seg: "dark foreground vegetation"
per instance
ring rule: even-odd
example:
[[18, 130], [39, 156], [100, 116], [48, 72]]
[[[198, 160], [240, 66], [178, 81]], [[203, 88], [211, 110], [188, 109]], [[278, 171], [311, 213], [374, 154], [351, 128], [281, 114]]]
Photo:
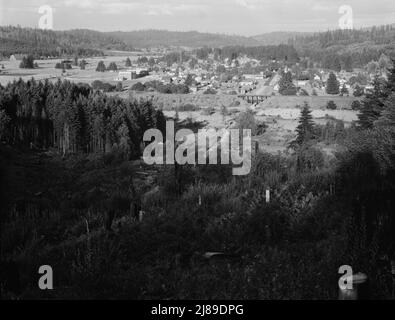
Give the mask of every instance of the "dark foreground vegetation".
[[[393, 69], [388, 81], [378, 84], [361, 105], [360, 121], [348, 129], [337, 123], [321, 127], [313, 124], [307, 104], [303, 110], [295, 139], [288, 154], [273, 156], [261, 151], [254, 155], [252, 173], [245, 177], [232, 177], [230, 168], [223, 166], [186, 166], [147, 167], [138, 160], [141, 153], [141, 132], [150, 127], [161, 127], [164, 120], [161, 113], [145, 102], [125, 102], [66, 82], [50, 85], [18, 82], [0, 90], [1, 178], [1, 257], [4, 265], [15, 266], [2, 272], [3, 294], [6, 298], [112, 298], [139, 299], [336, 299], [338, 292], [339, 266], [348, 265], [370, 277], [373, 298], [391, 298], [390, 260], [395, 260], [394, 171], [395, 73]], [[40, 265], [52, 265], [55, 290], [42, 292], [37, 288], [38, 271]], [[320, 144], [337, 144], [337, 151], [332, 157], [321, 151]], [[271, 189], [271, 202], [267, 203], [265, 197], [266, 189]], [[207, 252], [220, 252], [225, 254], [213, 258]], [[139, 213], [140, 209], [145, 212], [141, 222]]]

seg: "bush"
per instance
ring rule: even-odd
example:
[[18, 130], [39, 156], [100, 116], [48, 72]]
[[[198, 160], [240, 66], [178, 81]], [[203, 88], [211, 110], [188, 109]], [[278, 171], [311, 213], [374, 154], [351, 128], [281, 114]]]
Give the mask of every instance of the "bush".
[[131, 89], [131, 90], [136, 91], [142, 92], [146, 90], [146, 86], [140, 82], [138, 82], [132, 86]]
[[336, 110], [337, 108], [337, 106], [334, 101], [330, 100], [331, 101], [328, 101], [326, 108], [330, 110]]
[[115, 89], [117, 92], [122, 92], [123, 91], [123, 87], [122, 82], [118, 82]]
[[332, 71], [329, 75], [327, 82], [326, 89], [327, 94], [336, 95], [334, 94], [339, 94], [339, 83], [336, 76]]
[[202, 93], [204, 94], [210, 94], [214, 95], [217, 94], [217, 91], [212, 88], [209, 88]]
[[108, 83], [105, 83], [99, 80], [95, 80], [92, 84], [92, 88], [95, 90], [101, 90], [105, 92], [112, 92], [116, 90], [116, 86], [112, 85]]
[[27, 57], [23, 57], [23, 58], [19, 66], [20, 68], [25, 69], [34, 69], [34, 59], [32, 55], [28, 55]]
[[261, 135], [265, 133], [267, 127], [265, 123], [257, 121], [252, 111], [248, 110], [249, 111], [242, 112], [236, 120], [237, 124], [237, 128], [240, 130], [246, 129], [250, 129], [251, 131], [251, 135], [253, 136], [257, 136]]
[[324, 156], [322, 152], [318, 149], [314, 147], [312, 147], [305, 145], [307, 146], [302, 146], [297, 152], [296, 157], [297, 155], [297, 169], [299, 172], [314, 171], [320, 169], [324, 166]]
[[118, 69], [118, 68], [115, 62], [111, 62], [107, 69], [107, 70], [112, 71], [117, 71]]

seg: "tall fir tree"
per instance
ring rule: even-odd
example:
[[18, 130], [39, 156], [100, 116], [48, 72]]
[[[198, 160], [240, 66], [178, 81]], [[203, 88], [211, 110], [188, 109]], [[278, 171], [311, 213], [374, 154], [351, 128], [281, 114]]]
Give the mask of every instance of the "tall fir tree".
[[292, 79], [292, 75], [290, 71], [283, 73], [281, 78], [279, 82], [279, 93], [283, 95], [296, 95], [297, 90], [296, 89], [295, 85], [293, 83]]
[[389, 96], [388, 83], [385, 79], [381, 78], [380, 76], [376, 75], [373, 81], [373, 89], [369, 91], [366, 95], [366, 97], [362, 103], [361, 111], [358, 115], [358, 126], [362, 129], [369, 129], [373, 128], [374, 122], [378, 120], [385, 106], [385, 102]]
[[309, 105], [305, 102], [304, 106], [301, 112], [300, 118], [299, 119], [299, 123], [296, 129], [296, 131], [297, 135], [296, 140], [293, 141], [290, 146], [294, 148], [303, 145], [314, 137], [314, 123], [311, 111]]
[[385, 104], [385, 105], [384, 109], [379, 118], [374, 124], [377, 127], [390, 127], [395, 128], [395, 93], [393, 93], [388, 99]]
[[336, 76], [332, 71], [329, 75], [327, 82], [326, 89], [326, 93], [334, 95], [339, 94], [339, 83]]

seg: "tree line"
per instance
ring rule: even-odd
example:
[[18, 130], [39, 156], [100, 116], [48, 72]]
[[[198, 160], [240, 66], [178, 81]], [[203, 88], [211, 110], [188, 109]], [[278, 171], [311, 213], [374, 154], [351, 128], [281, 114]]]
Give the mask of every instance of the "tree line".
[[117, 97], [109, 97], [100, 91], [94, 90], [88, 85], [78, 85], [67, 81], [52, 83], [48, 81], [38, 82], [33, 79], [28, 81], [19, 80], [0, 88], [0, 118], [2, 131], [0, 135], [2, 139], [13, 145], [28, 145], [43, 148], [57, 147], [63, 154], [72, 153], [105, 153], [113, 151], [120, 151], [127, 159], [140, 157], [142, 137], [145, 131], [150, 128], [165, 129], [165, 118], [162, 112], [155, 109], [150, 102], [126, 101]]
[[116, 38], [99, 32], [87, 30], [55, 31], [9, 26], [0, 27], [0, 56], [9, 57], [14, 54], [32, 54], [35, 58], [44, 57], [76, 56], [84, 56], [103, 55], [102, 49], [127, 50], [132, 49], [120, 40]]

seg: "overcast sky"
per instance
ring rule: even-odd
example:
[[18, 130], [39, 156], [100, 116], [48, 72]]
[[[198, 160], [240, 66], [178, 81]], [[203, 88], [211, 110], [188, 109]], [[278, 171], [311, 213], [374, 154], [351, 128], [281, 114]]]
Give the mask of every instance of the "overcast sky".
[[338, 28], [340, 15], [338, 11], [341, 5], [350, 5], [353, 10], [355, 27], [395, 23], [395, 0], [255, 0], [104, 0], [0, 0], [0, 25], [17, 25], [33, 27], [37, 27], [40, 16], [37, 9], [43, 5], [50, 5], [54, 10], [54, 29], [61, 30], [79, 28], [87, 28], [102, 31], [154, 29], [163, 29], [181, 31], [195, 30], [205, 32], [247, 35], [255, 35], [275, 31], [319, 31]]

